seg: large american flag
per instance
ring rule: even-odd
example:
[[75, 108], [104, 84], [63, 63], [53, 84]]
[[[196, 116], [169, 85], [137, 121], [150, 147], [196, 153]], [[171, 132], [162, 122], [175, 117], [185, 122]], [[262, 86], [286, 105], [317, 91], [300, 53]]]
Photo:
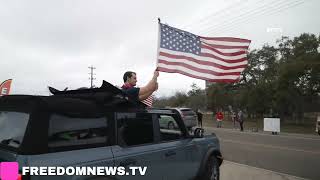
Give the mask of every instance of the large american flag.
[[239, 80], [241, 72], [244, 70], [248, 63], [247, 56], [247, 51], [251, 40], [229, 37], [203, 37], [163, 24], [159, 23], [160, 26], [159, 31], [159, 47], [157, 68], [159, 71], [173, 73], [178, 73], [195, 78], [205, 80], [211, 82], [235, 82]]

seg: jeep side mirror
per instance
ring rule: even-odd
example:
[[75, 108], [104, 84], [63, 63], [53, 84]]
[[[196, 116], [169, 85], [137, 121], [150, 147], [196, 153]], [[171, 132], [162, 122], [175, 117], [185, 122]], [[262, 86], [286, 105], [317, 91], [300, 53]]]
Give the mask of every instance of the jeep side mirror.
[[202, 128], [196, 128], [194, 131], [194, 137], [197, 138], [202, 138], [204, 135], [204, 129]]

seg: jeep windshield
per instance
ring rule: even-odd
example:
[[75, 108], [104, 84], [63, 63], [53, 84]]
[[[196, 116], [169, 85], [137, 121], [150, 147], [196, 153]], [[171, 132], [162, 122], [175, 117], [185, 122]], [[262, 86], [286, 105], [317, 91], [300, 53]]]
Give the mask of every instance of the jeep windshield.
[[29, 119], [29, 114], [25, 112], [8, 111], [0, 110], [0, 144], [16, 148], [19, 148], [24, 136]]

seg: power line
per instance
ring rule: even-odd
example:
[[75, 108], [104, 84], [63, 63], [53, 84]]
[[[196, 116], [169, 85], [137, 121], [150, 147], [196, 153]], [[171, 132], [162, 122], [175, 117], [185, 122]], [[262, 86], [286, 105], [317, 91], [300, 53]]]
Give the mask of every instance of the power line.
[[[236, 18], [232, 17], [228, 19], [224, 20], [227, 22], [220, 26], [211, 26], [207, 28], [208, 29], [204, 31], [204, 33], [213, 32], [219, 30], [224, 29], [239, 23], [240, 22], [249, 18], [256, 17], [258, 13], [259, 14], [271, 11], [275, 8], [277, 8], [285, 6], [291, 4], [292, 2], [285, 1], [287, 0], [281, 1], [276, 0], [268, 3], [262, 4], [258, 7], [253, 9], [250, 9], [239, 15]], [[302, 0], [295, 0], [294, 3], [295, 3]], [[229, 21], [230, 20], [232, 21]]]
[[[213, 20], [214, 24], [215, 25], [210, 25], [209, 27], [205, 28], [205, 30], [209, 29], [208, 30], [207, 32], [211, 31], [210, 28], [215, 27], [221, 27], [219, 22], [223, 20], [228, 22], [229, 18], [231, 20], [235, 18], [239, 18], [239, 16], [235, 17], [230, 16], [229, 14], [233, 14], [238, 10], [240, 10], [239, 7], [245, 8], [246, 7], [241, 6], [244, 4], [250, 7], [249, 4], [251, 3], [243, 3], [243, 1], [237, 1], [237, 3], [232, 4], [212, 14], [201, 19], [195, 23], [185, 26], [183, 27], [193, 26], [197, 26], [197, 27], [205, 25], [203, 26], [205, 26], [209, 24], [213, 24], [211, 23]], [[240, 15], [242, 16], [248, 14], [248, 12], [254, 12], [262, 8], [263, 10], [264, 8], [264, 6], [268, 4], [265, 0], [260, 0], [256, 2], [255, 3], [255, 4], [259, 4], [261, 2], [265, 2], [261, 4], [263, 6], [254, 7], [250, 9], [251, 8], [246, 8], [247, 12]], [[275, 4], [278, 5], [287, 1], [275, 0], [269, 3], [279, 2]], [[218, 18], [221, 16], [225, 16], [230, 17], [225, 20], [226, 19]], [[230, 21], [226, 24], [229, 25], [230, 25]], [[225, 25], [221, 26], [223, 27], [227, 25]], [[246, 2], [249, 0], [245, 1]]]
[[[235, 18], [237, 18], [233, 16], [235, 12], [240, 11], [242, 11], [242, 9], [249, 9], [249, 12], [258, 8], [254, 7], [251, 8], [250, 5], [250, 3], [243, 3], [243, 1], [240, 2], [242, 3], [238, 6], [237, 7], [238, 3], [235, 4], [235, 8], [233, 8], [233, 7], [229, 9], [227, 8], [221, 9], [222, 13], [220, 13], [220, 11], [215, 13], [211, 15], [206, 17], [207, 18], [207, 22], [206, 24], [202, 23], [202, 26], [207, 26], [205, 29], [211, 28], [214, 27], [219, 26], [222, 22], [225, 23], [225, 21], [230, 20]], [[255, 3], [256, 4], [260, 4], [260, 2], [265, 2], [265, 0], [260, 0]], [[247, 6], [242, 6], [242, 5], [246, 5]], [[227, 19], [223, 18], [226, 17], [227, 17]], [[197, 26], [201, 26], [201, 23], [200, 25]], [[207, 25], [208, 25], [210, 26], [208, 27]]]
[[[237, 5], [241, 4], [239, 5], [245, 4], [241, 1], [236, 2], [238, 3], [232, 4], [230, 5], [211, 14], [202, 18], [196, 22], [194, 23], [190, 23], [187, 25], [183, 26], [182, 30], [183, 29], [187, 29], [185, 28], [196, 25], [201, 26], [201, 24], [211, 19], [209, 18], [213, 16], [215, 16], [213, 17], [220, 16], [224, 13], [227, 11], [225, 10], [236, 8], [234, 7], [239, 8], [239, 6]], [[261, 0], [259, 1], [263, 1], [265, 0]]]
[[[231, 20], [235, 18], [237, 18], [233, 16], [235, 12], [240, 11], [242, 11], [243, 10], [238, 8], [239, 7], [242, 5], [238, 6], [237, 5], [237, 9], [232, 9], [231, 7], [231, 10], [226, 8], [227, 9], [221, 9], [224, 10], [223, 12], [216, 15], [216, 13], [212, 14], [212, 15], [207, 17], [208, 22], [204, 25], [208, 25], [210, 26], [204, 29], [206, 29], [218, 26], [222, 23], [221, 22], [222, 20], [225, 24], [225, 20], [226, 21], [230, 19]], [[250, 4], [245, 4], [248, 6], [244, 7], [241, 8], [243, 8], [247, 10], [252, 11], [258, 9], [257, 7], [251, 7]], [[261, 2], [265, 2], [265, 0], [260, 0], [256, 2], [257, 5], [261, 4], [260, 1]], [[223, 18], [226, 17], [227, 17], [227, 19]], [[261, 3], [263, 4], [265, 4], [265, 3]], [[242, 4], [244, 4], [243, 2]], [[220, 17], [221, 16], [223, 17]], [[212, 25], [213, 24], [215, 25]]]
[[[232, 28], [232, 26], [228, 28], [223, 32], [234, 32], [232, 31], [236, 30], [237, 26], [233, 26]], [[281, 10], [284, 11], [288, 9], [299, 5], [303, 3], [303, 2], [295, 4], [294, 4], [283, 9]], [[271, 14], [265, 14], [268, 15], [271, 15], [279, 13], [279, 11], [277, 11], [270, 13]], [[255, 22], [254, 21], [258, 19], [251, 19], [249, 20], [247, 21], [243, 21], [246, 22], [250, 22], [252, 20], [251, 22]], [[221, 31], [218, 31], [219, 34]], [[266, 15], [262, 14], [260, 15]]]
[[288, 4], [281, 6], [276, 9], [272, 9], [271, 11], [266, 11], [259, 14], [254, 17], [252, 15], [251, 18], [244, 19], [243, 21], [240, 21], [236, 24], [231, 24], [228, 26], [226, 26], [223, 28], [218, 29], [214, 31], [210, 31], [207, 33], [216, 33], [225, 32], [229, 32], [236, 29], [236, 28], [240, 26], [237, 24], [242, 23], [258, 20], [255, 18], [258, 16], [267, 15], [271, 15], [279, 13], [280, 11], [284, 11], [286, 10], [294, 7], [304, 3], [303, 1], [294, 1], [296, 2], [292, 3], [288, 6]]
[[275, 14], [290, 8], [301, 4], [305, 2], [298, 0], [294, 2], [289, 4], [290, 3], [280, 5], [280, 6], [270, 9], [269, 9], [265, 11], [261, 11], [253, 14], [247, 18], [243, 18], [238, 20], [234, 23], [231, 23], [221, 28], [216, 28], [216, 30], [210, 31], [208, 32], [225, 32], [228, 30], [238, 28], [240, 23], [248, 22], [252, 20], [257, 20], [256, 18], [263, 15], [270, 15]]

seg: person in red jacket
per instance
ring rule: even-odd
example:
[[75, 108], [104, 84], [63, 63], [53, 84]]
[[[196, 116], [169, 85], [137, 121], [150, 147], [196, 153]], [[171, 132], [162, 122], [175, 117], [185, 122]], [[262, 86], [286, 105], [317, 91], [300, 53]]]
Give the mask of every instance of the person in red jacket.
[[217, 128], [221, 128], [222, 126], [222, 122], [224, 117], [222, 111], [222, 109], [219, 109], [221, 110], [217, 112], [216, 115], [217, 124]]

